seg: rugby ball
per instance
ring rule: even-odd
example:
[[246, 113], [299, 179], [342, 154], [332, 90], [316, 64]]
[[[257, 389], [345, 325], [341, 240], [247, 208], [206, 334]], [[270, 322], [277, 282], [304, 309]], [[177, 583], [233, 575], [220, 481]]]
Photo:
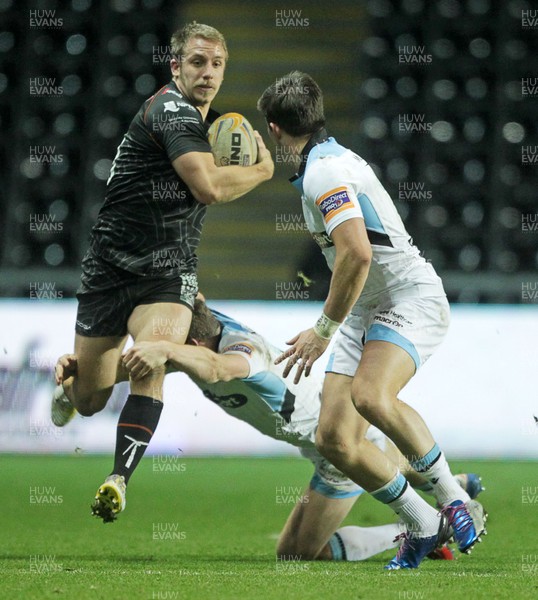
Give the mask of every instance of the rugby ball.
[[213, 152], [216, 166], [228, 166], [232, 165], [249, 166], [256, 162], [258, 150], [253, 128], [245, 117], [237, 113], [226, 113], [215, 120], [210, 127], [208, 133], [208, 140]]

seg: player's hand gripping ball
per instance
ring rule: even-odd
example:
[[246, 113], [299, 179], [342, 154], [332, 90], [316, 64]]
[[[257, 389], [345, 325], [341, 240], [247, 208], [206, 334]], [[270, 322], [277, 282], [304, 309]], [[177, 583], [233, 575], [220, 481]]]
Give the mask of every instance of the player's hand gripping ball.
[[215, 120], [208, 130], [208, 140], [213, 152], [216, 166], [228, 166], [232, 165], [249, 166], [255, 163], [257, 159], [258, 148], [253, 129], [247, 119], [240, 114], [236, 113], [226, 113]]

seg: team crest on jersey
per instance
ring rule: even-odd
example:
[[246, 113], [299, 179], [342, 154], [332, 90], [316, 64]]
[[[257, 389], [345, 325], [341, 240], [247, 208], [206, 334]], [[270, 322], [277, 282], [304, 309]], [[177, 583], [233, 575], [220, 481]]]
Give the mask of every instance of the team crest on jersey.
[[327, 223], [339, 213], [345, 210], [355, 208], [346, 187], [342, 186], [330, 191], [319, 198], [316, 203], [322, 214], [325, 222]]
[[245, 343], [238, 343], [228, 346], [222, 350], [222, 353], [231, 352], [241, 352], [246, 354], [251, 355], [253, 351], [253, 347], [252, 347]]

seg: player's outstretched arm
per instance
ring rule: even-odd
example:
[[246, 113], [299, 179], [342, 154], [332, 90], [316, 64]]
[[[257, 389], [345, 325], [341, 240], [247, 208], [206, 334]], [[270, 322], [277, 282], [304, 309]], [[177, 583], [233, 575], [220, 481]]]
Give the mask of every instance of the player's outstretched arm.
[[258, 143], [258, 163], [247, 167], [237, 166], [216, 167], [212, 153], [196, 152], [190, 152], [182, 155], [175, 159], [172, 164], [176, 172], [185, 182], [197, 200], [204, 204], [226, 203], [242, 196], [256, 187], [264, 181], [271, 179], [274, 169], [274, 164], [270, 153], [258, 132], [254, 132]]
[[232, 354], [218, 354], [207, 348], [200, 346], [181, 345], [165, 341], [156, 342], [141, 342], [136, 344], [127, 351], [123, 358], [124, 365], [130, 372], [132, 378], [136, 379], [144, 376], [153, 369], [167, 363], [175, 370], [184, 372], [189, 376], [210, 383], [248, 377], [250, 368], [247, 360], [240, 355]]
[[[275, 360], [275, 365], [287, 359], [289, 359], [282, 376], [287, 377], [293, 366], [298, 364], [294, 383], [298, 383], [302, 374], [309, 375], [313, 364], [326, 349], [337, 324], [342, 322], [348, 314], [362, 292], [369, 270], [372, 253], [363, 218], [354, 218], [343, 222], [334, 229], [331, 235], [336, 251], [336, 257], [328, 296], [324, 306], [323, 314], [316, 326], [300, 333], [286, 343], [292, 346]], [[326, 328], [325, 322], [329, 322], [332, 327]]]

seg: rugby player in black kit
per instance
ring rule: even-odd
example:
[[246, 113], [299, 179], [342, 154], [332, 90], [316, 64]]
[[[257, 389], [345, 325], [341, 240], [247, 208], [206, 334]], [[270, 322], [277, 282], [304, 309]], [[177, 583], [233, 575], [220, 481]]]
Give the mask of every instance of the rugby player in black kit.
[[[260, 136], [256, 133], [259, 150], [257, 164], [248, 167], [232, 166], [216, 168], [206, 136], [210, 124], [219, 115], [209, 108], [222, 83], [228, 54], [224, 37], [214, 28], [194, 22], [173, 34], [171, 42], [171, 61], [172, 81], [143, 103], [118, 148], [107, 185], [105, 200], [91, 235], [89, 248], [83, 260], [81, 284], [77, 292], [78, 306], [75, 341], [76, 367], [54, 392], [51, 413], [53, 423], [64, 426], [77, 411], [84, 416], [91, 416], [105, 407], [114, 385], [117, 366], [129, 334], [135, 342], [164, 340], [184, 344], [190, 326], [193, 302], [197, 292], [196, 253], [207, 205], [235, 200], [272, 176], [274, 164]], [[118, 420], [114, 469], [97, 492], [92, 513], [111, 522], [125, 507], [125, 486], [141, 458], [157, 426], [162, 408], [163, 367], [159, 366], [142, 378], [131, 378], [130, 394]]]

